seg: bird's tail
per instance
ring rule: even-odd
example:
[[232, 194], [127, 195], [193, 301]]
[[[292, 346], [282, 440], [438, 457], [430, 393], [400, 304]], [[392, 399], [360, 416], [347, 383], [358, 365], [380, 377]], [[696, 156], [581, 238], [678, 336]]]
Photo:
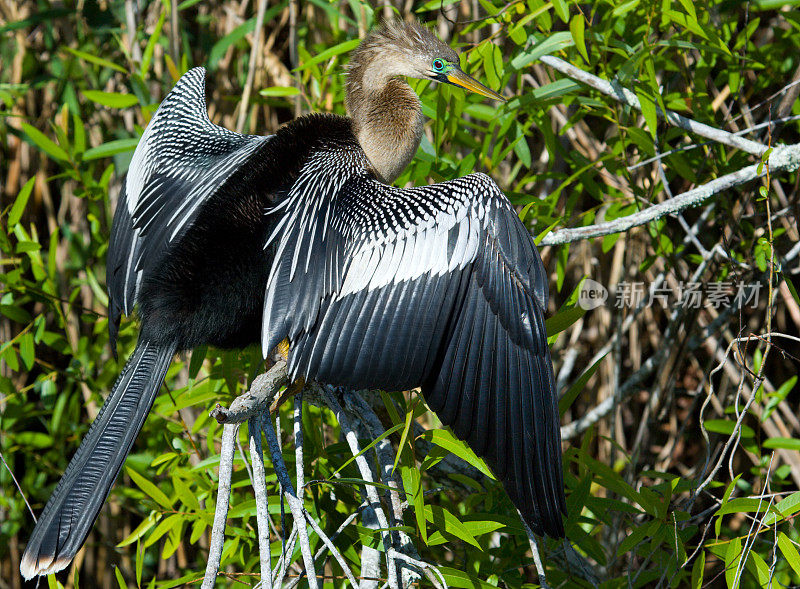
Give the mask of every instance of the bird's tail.
[[98, 415], [47, 504], [36, 525], [21, 561], [20, 572], [25, 579], [60, 571], [68, 566], [84, 542], [151, 408], [175, 351], [175, 345], [156, 345], [151, 342], [140, 340]]

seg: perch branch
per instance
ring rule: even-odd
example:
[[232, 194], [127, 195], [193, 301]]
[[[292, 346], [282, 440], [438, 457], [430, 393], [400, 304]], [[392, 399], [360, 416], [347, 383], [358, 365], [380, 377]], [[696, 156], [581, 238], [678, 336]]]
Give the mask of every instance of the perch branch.
[[260, 417], [253, 417], [248, 420], [248, 429], [250, 445], [250, 453], [253, 466], [253, 484], [256, 503], [256, 514], [258, 534], [259, 552], [261, 579], [261, 586], [265, 589], [272, 589], [271, 565], [269, 539], [270, 535], [268, 503], [261, 439]]
[[234, 400], [228, 409], [218, 404], [209, 414], [221, 424], [244, 422], [253, 417], [261, 415], [270, 404], [277, 391], [289, 381], [286, 362], [281, 360], [263, 374], [255, 378], [249, 390]]
[[217, 500], [211, 537], [208, 561], [201, 589], [213, 589], [221, 560], [225, 529], [230, 497], [235, 440], [238, 430], [238, 424], [229, 423], [224, 425], [223, 431], [219, 471], [219, 478]]
[[[313, 558], [311, 553], [309, 541], [305, 523], [305, 516], [302, 502], [296, 494], [284, 462], [280, 445], [270, 419], [263, 419], [261, 423], [262, 429], [265, 433], [273, 464], [291, 511], [306, 570], [306, 574], [310, 589], [316, 589], [318, 585]], [[302, 464], [297, 467], [302, 469]]]
[[331, 391], [323, 386], [323, 397], [326, 403], [336, 415], [337, 419], [341, 426], [345, 438], [355, 458], [356, 464], [363, 480], [367, 482], [365, 486], [365, 492], [370, 506], [374, 511], [379, 526], [386, 551], [389, 587], [393, 589], [399, 589], [396, 560], [391, 551], [392, 539], [389, 530], [389, 522], [383, 509], [375, 486], [372, 471], [365, 457], [361, 452], [356, 434], [356, 426]]

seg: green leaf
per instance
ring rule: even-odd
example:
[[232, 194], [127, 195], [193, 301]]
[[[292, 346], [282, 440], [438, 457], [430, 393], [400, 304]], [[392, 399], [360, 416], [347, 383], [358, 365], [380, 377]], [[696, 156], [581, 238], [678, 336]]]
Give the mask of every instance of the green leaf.
[[705, 551], [701, 550], [692, 567], [691, 582], [691, 589], [702, 589], [704, 576], [705, 562]]
[[360, 39], [353, 39], [338, 44], [323, 51], [297, 68], [297, 71], [304, 71], [312, 66], [325, 61], [333, 57], [350, 51], [360, 44]]
[[797, 451], [800, 451], [800, 439], [796, 438], [786, 438], [777, 437], [773, 438], [770, 438], [764, 441], [762, 445], [764, 448], [771, 449], [785, 449]]
[[[419, 401], [415, 401], [414, 405], [410, 404], [406, 413], [403, 430], [393, 466], [392, 472], [396, 469], [405, 448], [414, 418], [415, 409]], [[386, 401], [384, 401], [385, 405]]]
[[115, 63], [92, 54], [66, 47], [62, 47], [68, 52], [85, 61], [104, 67], [110, 68], [122, 73], [127, 73], [127, 70], [121, 66]]
[[561, 20], [565, 23], [569, 22], [569, 10], [565, 0], [552, 0], [553, 7], [555, 12]]
[[441, 566], [438, 569], [447, 583], [448, 587], [467, 589], [496, 589], [496, 586], [481, 580], [476, 576], [470, 574], [464, 571], [449, 567]]
[[732, 513], [757, 513], [769, 511], [776, 512], [775, 506], [770, 506], [769, 501], [763, 498], [747, 497], [741, 497], [729, 501], [723, 505], [715, 512], [715, 516], [720, 516]]
[[[736, 422], [724, 419], [716, 419], [712, 420], [706, 420], [704, 423], [706, 429], [711, 432], [727, 435], [731, 435], [735, 428]], [[751, 438], [755, 436], [755, 431], [742, 423], [740, 431], [742, 438]]]
[[65, 161], [69, 159], [67, 152], [61, 147], [55, 143], [36, 128], [26, 123], [22, 123], [21, 127], [23, 131], [31, 140], [38, 147], [48, 155], [55, 159]]
[[33, 188], [35, 181], [35, 175], [27, 181], [20, 191], [9, 213], [8, 220], [8, 227], [12, 227], [18, 223], [24, 211]]
[[208, 54], [208, 65], [209, 69], [216, 69], [218, 63], [226, 53], [229, 47], [233, 45], [255, 30], [256, 19], [254, 16], [235, 28], [229, 33], [216, 42]]
[[637, 90], [636, 93], [640, 103], [642, 113], [649, 131], [654, 140], [656, 139], [658, 122], [655, 103], [652, 97], [641, 91]]
[[131, 468], [126, 467], [126, 471], [133, 481], [145, 494], [165, 508], [170, 509], [172, 508], [172, 502], [155, 484], [148, 480]]
[[573, 384], [559, 399], [559, 414], [562, 418], [566, 412], [583, 389], [590, 378], [595, 373], [601, 362], [605, 358], [606, 354], [604, 354], [576, 380]]
[[124, 539], [116, 547], [123, 547], [132, 544], [141, 538], [151, 527], [157, 523], [161, 516], [155, 511], [151, 511], [147, 518], [146, 518]]
[[176, 525], [180, 525], [185, 516], [181, 513], [177, 514], [173, 514], [162, 520], [150, 534], [144, 544], [144, 548], [151, 546]]
[[400, 471], [401, 473], [401, 479], [407, 496], [414, 507], [414, 512], [419, 532], [422, 538], [423, 542], [427, 543], [428, 539], [426, 520], [426, 514], [423, 490], [421, 483], [421, 472], [416, 468], [412, 467], [402, 466]]
[[800, 491], [799, 491], [792, 494], [775, 504], [775, 510], [778, 514], [771, 512], [766, 515], [764, 519], [763, 524], [767, 526], [774, 524], [779, 517], [781, 520], [789, 518], [800, 511]]
[[428, 430], [421, 436], [428, 441], [441, 447], [447, 450], [482, 472], [486, 476], [494, 480], [494, 476], [484, 462], [463, 442], [457, 439], [450, 431], [442, 429]]
[[162, 9], [159, 19], [153, 32], [148, 40], [142, 59], [140, 70], [140, 75], [144, 78], [149, 70], [155, 47], [160, 38], [166, 15], [166, 10]]
[[541, 56], [556, 52], [571, 46], [574, 44], [571, 33], [566, 31], [559, 31], [543, 37], [540, 41], [536, 43], [529, 49], [513, 58], [510, 63], [512, 67], [518, 70], [523, 68], [541, 57]]
[[[471, 534], [476, 537], [480, 535], [493, 532], [508, 526], [503, 522], [483, 520], [479, 521], [462, 520], [462, 523]], [[436, 530], [428, 539], [428, 545], [433, 546], [446, 543], [449, 540], [440, 532]]]
[[119, 153], [129, 152], [135, 150], [140, 138], [128, 138], [124, 139], [113, 140], [89, 149], [84, 152], [83, 159], [86, 161], [94, 160], [115, 155]]
[[440, 506], [430, 505], [425, 505], [425, 517], [429, 521], [443, 533], [452, 535], [467, 543], [472, 545], [482, 551], [483, 549], [470, 532], [458, 518], [446, 509]]
[[[400, 430], [403, 426], [403, 424], [397, 424], [386, 431], [368, 445], [363, 448], [358, 454], [350, 458], [328, 477], [328, 480], [333, 480], [333, 477], [341, 471], [354, 460], [372, 448], [378, 443], [393, 433]], [[335, 479], [339, 481], [344, 479]]]
[[638, 6], [641, 0], [629, 0], [628, 2], [624, 2], [616, 6], [612, 12], [612, 17], [618, 18], [623, 16]]
[[54, 442], [52, 436], [41, 432], [21, 432], [14, 435], [15, 442], [21, 446], [38, 449], [51, 447]]
[[796, 303], [800, 306], [800, 295], [792, 282], [788, 277], [784, 277], [784, 281]]
[[117, 581], [118, 585], [121, 589], [127, 589], [127, 585], [121, 572], [118, 566], [114, 566], [115, 577]]
[[577, 49], [587, 64], [590, 62], [585, 42], [585, 17], [580, 13], [573, 16], [569, 23], [570, 33]]
[[742, 555], [742, 541], [740, 537], [735, 537], [729, 544], [725, 556], [725, 577], [728, 587], [732, 588], [736, 587], [738, 589], [738, 585], [735, 581], [740, 562]]
[[545, 326], [548, 337], [555, 335], [563, 331], [575, 323], [586, 314], [586, 310], [576, 305], [575, 306], [560, 310], [554, 315], [545, 321]]
[[633, 530], [619, 545], [617, 549], [617, 556], [618, 558], [630, 551], [645, 539], [650, 539], [657, 530], [662, 524], [659, 520], [654, 520], [643, 524]]
[[780, 550], [787, 562], [797, 575], [800, 575], [800, 554], [795, 546], [792, 542], [783, 532], [779, 532], [777, 543]]
[[0, 304], [0, 312], [7, 317], [16, 322], [24, 325], [30, 323], [32, 320], [32, 316], [23, 308], [16, 305]]
[[295, 87], [287, 87], [278, 86], [274, 87], [268, 87], [263, 89], [259, 91], [259, 94], [266, 97], [281, 97], [296, 96], [300, 94], [300, 91]]
[[138, 99], [135, 95], [131, 94], [112, 92], [106, 92], [94, 90], [83, 90], [82, 93], [86, 98], [96, 103], [112, 108], [128, 108], [138, 103]]
[[35, 359], [35, 350], [33, 334], [29, 332], [23, 335], [20, 339], [20, 344], [19, 351], [20, 357], [26, 369], [30, 371], [33, 367]]

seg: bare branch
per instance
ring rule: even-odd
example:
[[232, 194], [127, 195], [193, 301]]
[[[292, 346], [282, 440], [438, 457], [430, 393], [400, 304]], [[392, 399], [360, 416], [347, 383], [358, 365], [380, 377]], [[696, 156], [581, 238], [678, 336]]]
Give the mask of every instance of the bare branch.
[[[630, 215], [606, 222], [582, 227], [557, 230], [547, 234], [541, 242], [542, 245], [556, 245], [621, 232], [698, 205], [720, 192], [738, 185], [766, 175], [767, 167], [760, 164], [754, 164], [711, 181], [681, 194], [673, 198]], [[776, 148], [769, 157], [768, 165], [771, 173], [782, 171], [794, 171], [800, 167], [800, 144]]]
[[250, 453], [253, 466], [253, 484], [256, 503], [256, 516], [258, 532], [259, 553], [261, 577], [261, 584], [264, 589], [272, 589], [271, 564], [269, 540], [270, 536], [268, 502], [261, 439], [261, 426], [259, 416], [248, 419], [248, 429], [250, 445]]
[[396, 563], [391, 551], [392, 541], [391, 535], [388, 530], [389, 522], [383, 509], [376, 489], [374, 485], [374, 477], [365, 457], [361, 453], [356, 433], [357, 427], [349, 415], [342, 407], [331, 391], [323, 386], [323, 395], [327, 404], [335, 414], [341, 426], [343, 434], [355, 458], [356, 463], [362, 478], [369, 484], [365, 484], [365, 492], [370, 506], [374, 511], [386, 549], [389, 585], [390, 589], [399, 589]]
[[225, 529], [230, 497], [235, 440], [238, 430], [238, 424], [230, 423], [223, 426], [223, 431], [219, 472], [219, 478], [217, 500], [210, 544], [209, 555], [205, 574], [201, 588], [210, 589], [214, 587], [221, 560]]
[[210, 413], [211, 417], [215, 418], [220, 424], [244, 422], [251, 418], [262, 414], [272, 401], [278, 390], [289, 381], [286, 362], [281, 360], [266, 372], [255, 378], [249, 390], [234, 400], [228, 409], [218, 404]]
[[302, 502], [296, 494], [284, 462], [280, 445], [270, 419], [263, 419], [261, 423], [262, 428], [265, 433], [275, 471], [282, 486], [293, 517], [306, 570], [306, 574], [310, 587], [314, 589], [319, 586], [305, 524], [306, 522]]
[[521, 520], [525, 529], [530, 545], [535, 566], [537, 571], [539, 583], [543, 589], [551, 589], [547, 583], [545, 571], [539, 551], [538, 541], [520, 512], [518, 511]]
[[[767, 146], [735, 135], [696, 121], [672, 111], [663, 112], [656, 104], [656, 113], [670, 124], [680, 127], [696, 134], [755, 155], [760, 156], [767, 150]], [[555, 56], [547, 55], [540, 58], [542, 62], [573, 79], [581, 82], [631, 107], [641, 110], [641, 106], [638, 98], [633, 92], [622, 87], [617, 81], [610, 82], [588, 73]]]

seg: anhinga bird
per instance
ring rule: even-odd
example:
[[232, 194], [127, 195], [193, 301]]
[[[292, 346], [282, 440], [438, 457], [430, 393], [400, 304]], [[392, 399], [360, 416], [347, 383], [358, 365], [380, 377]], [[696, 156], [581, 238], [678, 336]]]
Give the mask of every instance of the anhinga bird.
[[175, 352], [204, 344], [238, 348], [260, 340], [265, 354], [287, 338], [289, 375], [359, 389], [408, 390], [419, 386], [430, 407], [489, 464], [534, 532], [563, 537], [564, 499], [557, 400], [543, 317], [548, 298], [546, 273], [529, 234], [496, 184], [482, 173], [434, 185], [402, 189], [390, 186], [410, 161], [419, 145], [423, 122], [419, 98], [401, 77], [406, 76], [453, 84], [492, 98], [503, 98], [460, 71], [457, 54], [417, 23], [393, 22], [371, 33], [352, 55], [346, 87], [348, 117], [314, 114], [295, 120], [268, 137], [239, 135], [210, 123], [205, 108], [203, 68], [188, 71], [160, 105], [136, 149], [114, 217], [107, 263], [111, 340], [114, 345], [121, 315], [137, 306], [142, 328], [135, 350], [40, 517], [20, 564], [25, 578], [65, 569], [82, 545], [146, 417]]

